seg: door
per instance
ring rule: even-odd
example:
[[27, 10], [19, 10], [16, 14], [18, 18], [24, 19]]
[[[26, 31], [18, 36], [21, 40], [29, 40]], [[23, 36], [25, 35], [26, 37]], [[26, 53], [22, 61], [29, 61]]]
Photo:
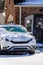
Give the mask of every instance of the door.
[[43, 19], [43, 15], [42, 14], [38, 15], [40, 14], [34, 16], [34, 28], [33, 26], [34, 30], [33, 31], [36, 38], [36, 41], [39, 42], [43, 42], [43, 31], [42, 27]]

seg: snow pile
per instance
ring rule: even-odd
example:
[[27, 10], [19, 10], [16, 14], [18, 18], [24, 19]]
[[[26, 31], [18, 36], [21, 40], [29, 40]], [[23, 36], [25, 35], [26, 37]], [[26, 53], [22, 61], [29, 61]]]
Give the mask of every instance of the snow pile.
[[36, 49], [35, 53], [39, 53], [43, 52], [43, 43], [37, 43], [36, 45]]
[[43, 43], [38, 43], [37, 42], [36, 47], [43, 47]]

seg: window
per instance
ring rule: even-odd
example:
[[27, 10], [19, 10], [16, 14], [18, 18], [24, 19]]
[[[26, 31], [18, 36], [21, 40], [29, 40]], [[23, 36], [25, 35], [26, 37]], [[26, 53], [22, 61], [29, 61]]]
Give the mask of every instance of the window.
[[27, 20], [27, 29], [30, 33], [31, 31], [32, 20]]
[[0, 9], [1, 11], [4, 10], [4, 0], [0, 0]]

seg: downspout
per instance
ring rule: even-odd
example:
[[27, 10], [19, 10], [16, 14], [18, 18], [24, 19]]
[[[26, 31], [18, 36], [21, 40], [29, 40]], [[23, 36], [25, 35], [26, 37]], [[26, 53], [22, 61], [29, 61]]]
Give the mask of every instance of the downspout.
[[20, 9], [19, 12], [20, 10], [19, 17], [19, 23], [21, 26], [21, 7], [20, 5]]

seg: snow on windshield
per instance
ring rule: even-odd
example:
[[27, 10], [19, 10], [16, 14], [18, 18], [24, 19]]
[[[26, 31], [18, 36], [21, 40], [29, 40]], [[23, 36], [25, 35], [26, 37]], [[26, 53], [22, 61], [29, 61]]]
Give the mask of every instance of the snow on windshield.
[[6, 30], [4, 28], [0, 28], [0, 34], [1, 34], [4, 33], [2, 34], [6, 33]]

